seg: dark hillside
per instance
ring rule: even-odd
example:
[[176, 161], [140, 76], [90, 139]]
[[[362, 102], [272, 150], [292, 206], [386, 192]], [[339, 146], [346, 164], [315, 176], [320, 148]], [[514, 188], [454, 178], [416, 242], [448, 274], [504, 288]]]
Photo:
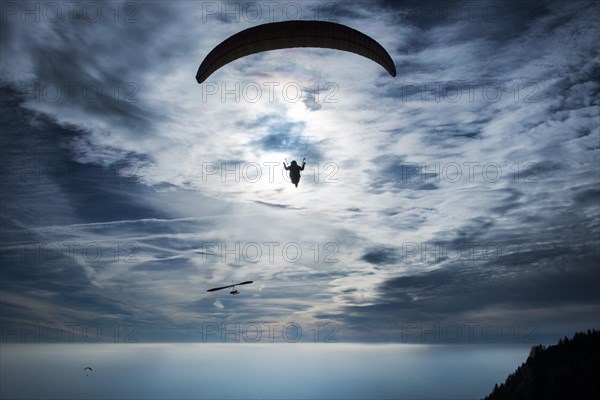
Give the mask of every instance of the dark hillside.
[[510, 374], [503, 384], [495, 386], [491, 394], [483, 400], [573, 400], [580, 399], [585, 400], [600, 398], [600, 331], [593, 331], [589, 330], [585, 333], [576, 333], [572, 339], [564, 338], [556, 345], [546, 347], [539, 345], [532, 348], [529, 357], [514, 373]]

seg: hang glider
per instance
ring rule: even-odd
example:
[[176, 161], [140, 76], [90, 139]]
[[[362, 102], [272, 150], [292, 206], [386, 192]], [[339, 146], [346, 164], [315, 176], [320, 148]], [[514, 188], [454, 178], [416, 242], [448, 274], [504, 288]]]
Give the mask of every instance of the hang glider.
[[249, 284], [254, 282], [252, 281], [246, 281], [239, 283], [216, 288], [208, 289], [207, 292], [211, 292], [229, 288], [231, 288], [230, 294], [234, 295], [239, 293], [235, 288], [235, 286]]

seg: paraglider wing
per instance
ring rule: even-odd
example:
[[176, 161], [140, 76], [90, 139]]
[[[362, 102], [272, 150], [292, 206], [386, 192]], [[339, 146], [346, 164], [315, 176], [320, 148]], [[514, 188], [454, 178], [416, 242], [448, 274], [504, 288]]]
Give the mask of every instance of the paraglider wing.
[[92, 370], [92, 368], [90, 367], [86, 367], [85, 366], [84, 371], [87, 370], [93, 371]]
[[348, 51], [370, 59], [379, 64], [392, 76], [396, 77], [396, 70], [393, 60], [384, 48], [376, 41], [370, 37], [350, 27], [336, 23], [321, 21], [307, 21], [303, 20], [269, 23], [250, 28], [233, 35], [215, 47], [206, 57], [201, 64], [196, 75], [196, 79], [199, 85], [218, 69], [230, 62], [248, 55], [266, 51], [286, 48], [307, 47], [327, 48]]

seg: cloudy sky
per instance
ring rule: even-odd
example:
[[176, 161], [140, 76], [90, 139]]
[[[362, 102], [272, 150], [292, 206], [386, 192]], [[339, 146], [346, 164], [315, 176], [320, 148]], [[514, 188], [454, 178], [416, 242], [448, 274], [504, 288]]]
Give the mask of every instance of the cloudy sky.
[[[600, 212], [598, 4], [592, 1], [505, 1], [466, 2], [404, 1], [354, 2], [247, 2], [155, 1], [70, 3], [3, 1], [1, 33], [1, 300], [2, 342], [292, 342], [521, 345], [556, 342], [560, 337], [600, 325], [598, 252]], [[258, 24], [298, 19], [317, 19], [345, 24], [375, 38], [393, 58], [398, 74], [392, 78], [381, 66], [356, 54], [326, 49], [286, 49], [252, 55], [225, 65], [200, 86], [194, 79], [199, 65], [212, 48], [235, 33]], [[307, 158], [298, 189], [285, 177], [282, 162]], [[207, 288], [252, 280], [234, 297], [226, 291], [207, 293]]]

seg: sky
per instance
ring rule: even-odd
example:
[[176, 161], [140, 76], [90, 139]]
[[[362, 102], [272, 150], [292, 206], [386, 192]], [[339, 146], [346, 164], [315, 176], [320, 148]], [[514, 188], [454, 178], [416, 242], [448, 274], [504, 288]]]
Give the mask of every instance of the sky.
[[[468, 345], [502, 364], [490, 375], [456, 387], [455, 398], [480, 397], [490, 392], [481, 383], [501, 382], [527, 356], [529, 347], [600, 326], [600, 172], [599, 7], [596, 1], [521, 1], [219, 2], [215, 1], [49, 2], [1, 1], [0, 51], [1, 105], [0, 314], [2, 349], [14, 349], [0, 361], [9, 368], [32, 359], [24, 345], [129, 346], [188, 343], [190, 351], [210, 352], [222, 345], [251, 346], [255, 358], [271, 350], [297, 352], [309, 345], [323, 344], [322, 360], [338, 346], [366, 346], [374, 357], [384, 345], [431, 346], [432, 352], [453, 345], [455, 365], [466, 365], [459, 350]], [[373, 61], [349, 52], [312, 48], [275, 50], [244, 57], [224, 66], [199, 85], [194, 78], [199, 65], [212, 48], [235, 33], [260, 24], [300, 19], [329, 21], [347, 25], [374, 38], [389, 52], [398, 72], [394, 78]], [[413, 385], [403, 398], [443, 397], [449, 383], [431, 376], [439, 385]], [[289, 182], [282, 162], [307, 159], [298, 188]], [[250, 397], [314, 398], [297, 384], [298, 392], [245, 393]], [[240, 295], [205, 290], [248, 280], [254, 283], [237, 287]], [[348, 397], [335, 379], [323, 398]], [[362, 370], [365, 381], [379, 376], [395, 389], [394, 377]], [[12, 386], [7, 396], [29, 398], [22, 386]], [[350, 347], [344, 349], [359, 363], [363, 353]], [[375, 398], [395, 398], [397, 390], [370, 395]], [[451, 361], [430, 370], [452, 371]], [[393, 360], [377, 366], [383, 371], [394, 367]], [[391, 347], [399, 359], [407, 347]], [[502, 359], [502, 349], [517, 349]]]

